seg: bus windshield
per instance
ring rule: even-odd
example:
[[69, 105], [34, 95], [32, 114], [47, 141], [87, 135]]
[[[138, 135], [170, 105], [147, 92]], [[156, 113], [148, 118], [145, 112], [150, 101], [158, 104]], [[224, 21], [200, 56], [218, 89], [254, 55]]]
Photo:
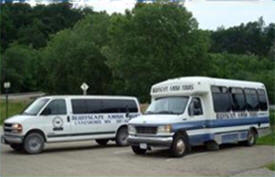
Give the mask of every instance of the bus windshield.
[[47, 98], [43, 99], [39, 99], [35, 101], [31, 104], [24, 110], [22, 114], [25, 115], [34, 115], [38, 114], [38, 113], [41, 109], [49, 100], [50, 99], [46, 99]]
[[153, 101], [148, 108], [145, 113], [146, 114], [180, 114], [184, 113], [186, 106], [188, 102], [189, 98], [188, 96], [182, 96], [178, 97], [172, 96], [174, 97], [167, 97], [159, 98]]

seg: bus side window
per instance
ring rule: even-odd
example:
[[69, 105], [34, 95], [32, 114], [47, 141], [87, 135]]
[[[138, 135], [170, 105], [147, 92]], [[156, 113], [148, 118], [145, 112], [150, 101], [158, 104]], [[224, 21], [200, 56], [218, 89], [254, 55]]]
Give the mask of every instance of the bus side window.
[[248, 111], [258, 111], [259, 109], [259, 101], [258, 96], [256, 90], [257, 89], [246, 88], [245, 90], [244, 88], [246, 98], [247, 108]]
[[188, 110], [189, 115], [192, 116], [202, 115], [203, 113], [203, 112], [200, 99], [197, 97], [193, 97], [190, 103]]

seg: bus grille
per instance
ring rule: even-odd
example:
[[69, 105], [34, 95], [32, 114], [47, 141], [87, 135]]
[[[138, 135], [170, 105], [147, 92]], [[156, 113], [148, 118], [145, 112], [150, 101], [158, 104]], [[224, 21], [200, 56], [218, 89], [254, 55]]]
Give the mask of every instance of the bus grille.
[[147, 127], [137, 126], [136, 129], [137, 134], [156, 134], [157, 132], [157, 127], [149, 127], [145, 126]]

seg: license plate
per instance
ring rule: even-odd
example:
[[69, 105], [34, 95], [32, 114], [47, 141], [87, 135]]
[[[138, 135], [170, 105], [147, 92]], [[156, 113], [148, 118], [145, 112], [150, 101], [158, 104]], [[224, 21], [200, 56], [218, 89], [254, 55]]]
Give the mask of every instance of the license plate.
[[140, 146], [141, 149], [147, 149], [147, 144], [143, 143], [141, 143]]

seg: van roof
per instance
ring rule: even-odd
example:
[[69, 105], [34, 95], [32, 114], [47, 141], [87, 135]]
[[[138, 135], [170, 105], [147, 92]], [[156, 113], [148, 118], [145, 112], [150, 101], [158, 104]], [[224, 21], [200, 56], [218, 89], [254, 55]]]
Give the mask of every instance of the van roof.
[[207, 77], [193, 76], [191, 77], [182, 77], [171, 79], [165, 80], [167, 81], [160, 82], [152, 86], [151, 91], [151, 95], [154, 96], [161, 95], [184, 94], [190, 95], [191, 94], [201, 92], [201, 93], [205, 93], [209, 92], [209, 89], [211, 85], [215, 85], [228, 87], [255, 88], [265, 88], [263, 83], [258, 82], [246, 81], [236, 80], [224, 79]]
[[77, 99], [82, 98], [82, 99], [85, 98], [91, 98], [89, 99], [93, 98], [96, 99], [94, 98], [101, 99], [137, 99], [136, 97], [130, 96], [117, 96], [101, 95], [47, 95], [39, 98], [70, 98], [75, 99], [79, 98]]

